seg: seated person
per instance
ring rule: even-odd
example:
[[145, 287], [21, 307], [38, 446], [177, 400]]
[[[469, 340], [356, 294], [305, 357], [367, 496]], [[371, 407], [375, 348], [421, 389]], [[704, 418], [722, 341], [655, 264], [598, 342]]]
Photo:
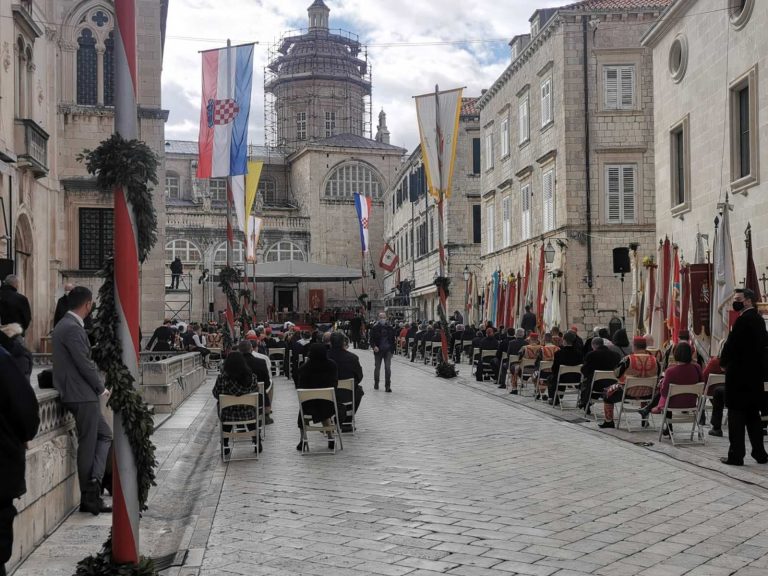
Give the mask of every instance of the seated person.
[[[558, 346], [554, 345], [551, 331], [544, 334], [544, 343], [541, 349], [540, 362], [542, 361], [553, 362], [555, 354], [559, 350]], [[536, 376], [537, 382], [536, 391], [538, 396], [542, 396], [545, 399], [543, 392], [547, 389], [546, 384], [551, 374], [551, 370], [546, 368], [539, 367]]]
[[239, 342], [237, 349], [244, 357], [247, 365], [258, 381], [264, 383], [265, 396], [264, 400], [265, 412], [265, 424], [273, 424], [271, 416], [272, 406], [273, 389], [269, 370], [265, 361], [253, 354], [253, 348], [250, 340], [244, 339]]
[[[710, 392], [712, 407], [713, 407], [711, 417], [709, 435], [723, 437], [722, 426], [723, 412], [725, 405], [725, 383], [716, 387]], [[723, 375], [725, 371], [720, 364], [719, 354], [711, 357], [703, 371], [702, 378], [702, 382], [708, 382], [710, 374]], [[702, 418], [705, 418], [705, 412], [702, 410]]]
[[207, 361], [210, 351], [207, 347], [207, 341], [205, 336], [202, 331], [202, 328], [200, 324], [195, 324], [192, 336], [192, 346], [191, 350], [200, 353], [202, 357], [203, 366], [207, 368], [209, 363]]
[[[542, 347], [540, 343], [538, 334], [535, 332], [530, 332], [527, 341], [526, 345], [521, 348], [518, 354], [518, 357], [521, 362], [523, 359], [536, 360], [536, 365], [537, 365], [541, 357], [541, 351]], [[521, 364], [516, 369], [512, 376], [512, 387], [511, 394], [518, 394], [518, 379], [522, 379], [523, 373]]]
[[[233, 351], [227, 356], [213, 389], [213, 396], [218, 399], [220, 395], [240, 396], [258, 392], [257, 380], [247, 365], [243, 354], [238, 351]], [[255, 420], [257, 416], [255, 408], [250, 406], [230, 406], [221, 410], [221, 419], [229, 422]], [[257, 436], [255, 424], [247, 424], [247, 430], [254, 432], [252, 440], [256, 451], [262, 452], [261, 439]], [[229, 455], [231, 450], [228, 444], [228, 440], [226, 437], [223, 441], [225, 455]], [[224, 432], [232, 432], [232, 425], [223, 425]]]
[[[604, 390], [604, 422], [598, 426], [602, 428], [616, 428], [613, 420], [614, 412], [614, 404], [622, 401], [624, 382], [627, 376], [642, 378], [659, 376], [659, 366], [654, 355], [647, 351], [647, 341], [641, 337], [635, 337], [633, 341], [633, 352], [620, 361], [616, 371], [619, 382], [610, 386]], [[647, 426], [647, 420], [643, 420], [643, 427]], [[637, 390], [637, 394], [642, 394], [643, 390]]]
[[[577, 334], [568, 330], [562, 338], [562, 346], [554, 355], [552, 370], [548, 380], [548, 392], [550, 404], [558, 405], [562, 395], [556, 392], [559, 373], [561, 366], [579, 366], [582, 362], [582, 358], [581, 351], [575, 346]], [[573, 373], [563, 374], [562, 383], [567, 383], [572, 384], [580, 382], [580, 374]]]
[[[364, 392], [360, 384], [363, 378], [363, 371], [359, 359], [355, 354], [348, 351], [349, 345], [349, 340], [341, 331], [331, 333], [330, 340], [330, 350], [327, 357], [337, 364], [338, 380], [354, 379], [355, 389], [354, 395], [355, 399], [354, 412], [358, 410]], [[337, 405], [340, 410], [340, 417], [343, 431], [351, 430], [351, 426], [341, 408], [342, 404], [346, 402], [351, 402], [351, 391], [336, 388]]]
[[[298, 370], [298, 381], [297, 388], [306, 389], [337, 388], [338, 382], [338, 372], [336, 363], [328, 358], [328, 349], [321, 343], [312, 343], [309, 348], [308, 359]], [[331, 419], [335, 414], [334, 403], [323, 400], [311, 400], [303, 403], [302, 408], [305, 415], [310, 416], [314, 423], [322, 422], [324, 426], [331, 426]], [[307, 441], [304, 437], [300, 411], [298, 415], [297, 423], [302, 435], [296, 449], [302, 451]], [[334, 449], [334, 441], [332, 433], [328, 432], [328, 449]]]
[[[494, 328], [491, 327], [487, 328], [485, 337], [479, 341], [480, 355], [477, 360], [476, 367], [476, 381], [482, 381], [483, 379], [484, 364], [487, 363], [494, 372], [494, 364], [490, 358], [483, 359], [482, 351], [497, 351], [499, 345], [496, 337]], [[494, 373], [494, 379], [496, 378], [496, 374]]]
[[614, 371], [620, 361], [613, 352], [605, 346], [605, 340], [601, 337], [593, 337], [590, 342], [591, 350], [584, 358], [581, 372], [582, 376], [581, 393], [579, 403], [579, 408], [584, 408], [591, 404], [595, 395], [601, 395], [604, 389], [611, 384], [613, 384], [613, 381], [596, 381], [592, 390], [592, 399], [590, 396], [590, 390], [592, 387], [593, 376], [596, 371]]

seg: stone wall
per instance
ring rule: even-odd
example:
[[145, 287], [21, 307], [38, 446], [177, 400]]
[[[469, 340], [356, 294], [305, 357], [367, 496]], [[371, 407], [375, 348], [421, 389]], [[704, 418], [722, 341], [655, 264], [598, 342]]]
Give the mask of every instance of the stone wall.
[[191, 394], [205, 381], [206, 370], [202, 365], [200, 353], [186, 353], [154, 362], [149, 362], [141, 364], [142, 377], [141, 392], [143, 400], [154, 407], [155, 413], [172, 413]]

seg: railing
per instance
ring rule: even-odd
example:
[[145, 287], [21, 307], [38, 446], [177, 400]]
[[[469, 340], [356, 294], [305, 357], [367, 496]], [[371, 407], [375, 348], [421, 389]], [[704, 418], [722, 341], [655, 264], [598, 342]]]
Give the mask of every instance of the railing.
[[37, 178], [46, 175], [48, 171], [47, 152], [47, 142], [49, 138], [48, 133], [44, 130], [34, 121], [30, 119], [16, 119], [15, 139], [17, 144], [16, 151], [19, 160], [24, 162], [29, 166]]
[[[140, 351], [140, 364], [155, 362], [186, 354], [184, 351]], [[42, 368], [48, 368], [52, 366], [52, 353], [33, 353], [32, 356], [33, 367]]]

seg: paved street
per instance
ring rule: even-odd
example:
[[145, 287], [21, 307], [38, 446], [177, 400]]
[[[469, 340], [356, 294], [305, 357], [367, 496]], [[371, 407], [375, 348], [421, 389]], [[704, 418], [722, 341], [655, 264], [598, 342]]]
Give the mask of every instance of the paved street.
[[469, 576], [521, 574], [540, 576], [616, 575], [671, 576], [765, 575], [768, 571], [768, 508], [764, 489], [644, 449], [576, 424], [565, 422], [476, 390], [458, 381], [440, 381], [424, 369], [395, 359], [393, 394], [372, 391], [372, 354], [361, 352], [366, 377], [357, 435], [344, 437], [345, 450], [331, 457], [319, 437], [312, 438], [313, 455], [302, 456], [294, 449], [299, 437], [295, 424], [296, 404], [293, 385], [281, 378], [276, 387], [276, 425], [270, 426], [262, 459], [228, 464], [194, 527], [187, 566], [176, 572], [208, 576], [293, 574], [336, 575], [370, 574], [426, 576], [440, 573]]

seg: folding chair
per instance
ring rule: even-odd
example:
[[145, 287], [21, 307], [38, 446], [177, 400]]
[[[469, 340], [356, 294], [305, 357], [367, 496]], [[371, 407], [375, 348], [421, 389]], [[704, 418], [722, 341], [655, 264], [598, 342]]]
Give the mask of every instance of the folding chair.
[[[342, 438], [340, 427], [334, 388], [306, 389], [298, 388], [297, 393], [300, 409], [300, 419], [302, 427], [302, 454], [309, 452], [308, 432], [320, 432], [325, 440], [335, 440], [332, 454], [336, 453], [337, 441], [339, 449], [343, 449]], [[320, 400], [332, 402], [334, 409], [334, 414], [331, 419], [331, 424], [327, 426], [322, 423], [317, 424], [312, 421], [312, 414], [304, 414], [304, 403], [312, 400]], [[332, 437], [327, 437], [327, 433], [331, 433]]]
[[[561, 410], [561, 411], [565, 410], [564, 405], [565, 396], [568, 394], [575, 394], [577, 405], [580, 392], [580, 378], [582, 365], [570, 366], [561, 365], [559, 369], [555, 392], [557, 399], [556, 401]], [[562, 382], [562, 376], [572, 374], [580, 375], [576, 382]], [[576, 409], [576, 405], [572, 408]]]
[[545, 400], [545, 396], [548, 396], [548, 391], [545, 374], [551, 374], [553, 366], [553, 361], [541, 360], [538, 369], [532, 378], [535, 384], [535, 392], [534, 396], [535, 400]]
[[[233, 460], [258, 460], [258, 450], [253, 450], [253, 456], [235, 459], [231, 456], [234, 452], [235, 440], [239, 438], [257, 439], [261, 437], [262, 416], [261, 403], [259, 399], [259, 394], [251, 393], [239, 396], [220, 395], [218, 399], [219, 407], [218, 415], [220, 427], [220, 455], [223, 462], [229, 462]], [[222, 413], [224, 409], [232, 406], [251, 407], [256, 410], [256, 418], [247, 420], [235, 420], [231, 421], [222, 419]], [[229, 455], [225, 454], [224, 439], [230, 440]], [[230, 431], [225, 431], [224, 426], [231, 427]], [[249, 425], [254, 427], [254, 430], [248, 430]]]
[[[590, 386], [590, 390], [585, 409], [585, 418], [589, 417], [590, 406], [594, 400], [602, 400], [602, 390], [618, 381], [613, 371], [605, 371], [595, 370]], [[594, 397], [595, 391], [595, 382], [606, 382], [609, 383], [596, 393], [600, 395], [598, 397]], [[591, 414], [595, 421], [597, 420], [597, 413], [594, 409]]]
[[[619, 411], [617, 428], [620, 429], [625, 413], [639, 413], [653, 398], [658, 384], [658, 380], [655, 376], [643, 378], [628, 376], [625, 381], [622, 394], [622, 399], [618, 406]], [[626, 416], [627, 431], [632, 432], [629, 421], [629, 416]], [[653, 422], [652, 415], [648, 414], [652, 422]]]
[[505, 378], [505, 385], [510, 388], [508, 381], [511, 381], [512, 376], [516, 371], [520, 363], [520, 359], [516, 356], [508, 358], [507, 374]]
[[424, 348], [423, 363], [426, 364], [431, 361], [433, 346], [434, 343], [431, 341], [427, 341], [425, 340], [424, 344]]
[[453, 347], [452, 353], [455, 360], [457, 360], [457, 364], [461, 362], [462, 346], [462, 341], [460, 340], [456, 340]]
[[355, 412], [354, 408], [355, 406], [355, 388], [354, 379], [344, 379], [338, 381], [338, 390], [344, 390], [349, 392], [351, 396], [351, 402], [344, 401], [340, 403], [340, 407], [345, 418], [344, 417], [345, 422], [350, 422], [353, 436], [356, 429]]
[[477, 368], [478, 363], [480, 359], [481, 349], [473, 346], [472, 350], [471, 363], [473, 367], [473, 374], [474, 374]]
[[431, 365], [436, 366], [441, 362], [442, 358], [442, 341], [434, 342], [433, 343], [431, 358]]
[[273, 387], [271, 381], [269, 387], [265, 388], [265, 383], [262, 381], [257, 381], [258, 391], [262, 401], [261, 404], [262, 409], [258, 412], [259, 425], [263, 439], [266, 439], [266, 404], [265, 399], [268, 395], [271, 403], [272, 396], [271, 395]]
[[719, 388], [725, 385], [725, 374], [709, 374], [707, 382], [702, 395], [699, 410], [699, 422], [701, 422], [701, 417], [706, 415], [707, 400], [711, 402], [715, 391]]
[[533, 358], [522, 358], [519, 363], [520, 371], [520, 378], [518, 384], [518, 388], [520, 391], [521, 396], [523, 391], [526, 387], [526, 384], [531, 382], [536, 370], [536, 364], [537, 360]]
[[698, 431], [700, 443], [704, 444], [704, 438], [698, 421], [700, 402], [704, 390], [705, 384], [701, 382], [693, 385], [670, 384], [666, 404], [663, 411], [663, 418], [659, 433], [659, 443], [663, 440], [664, 424], [668, 425], [669, 435], [672, 445], [676, 445], [674, 429], [669, 424], [691, 423], [691, 429], [690, 438], [687, 444], [694, 444], [694, 434]]
[[469, 364], [472, 365], [473, 363], [473, 346], [471, 342], [463, 342], [462, 347], [462, 352], [467, 358]]
[[413, 337], [409, 338], [408, 337], [407, 343], [408, 343], [407, 347], [406, 356], [410, 355], [412, 350], [415, 345], [415, 340]]
[[496, 384], [500, 386], [502, 377], [505, 378], [509, 368], [509, 355], [505, 350], [501, 355], [501, 359], [499, 365], [499, 370], [497, 375]]
[[493, 368], [491, 360], [496, 357], [497, 350], [481, 350], [480, 359], [480, 363], [481, 376], [483, 380], [491, 379], [493, 374]]
[[283, 368], [285, 360], [285, 349], [274, 348], [268, 350], [271, 363], [271, 370], [272, 376], [280, 375], [283, 371]]

